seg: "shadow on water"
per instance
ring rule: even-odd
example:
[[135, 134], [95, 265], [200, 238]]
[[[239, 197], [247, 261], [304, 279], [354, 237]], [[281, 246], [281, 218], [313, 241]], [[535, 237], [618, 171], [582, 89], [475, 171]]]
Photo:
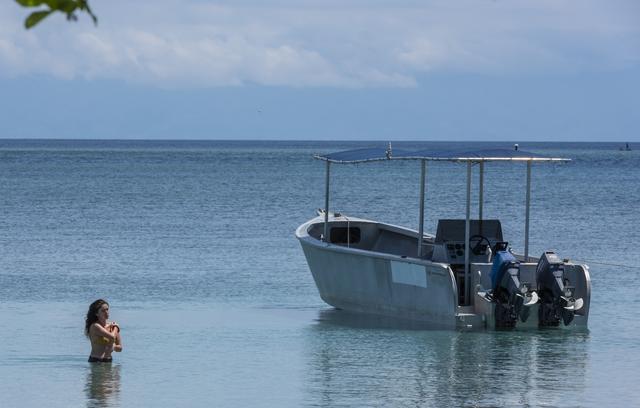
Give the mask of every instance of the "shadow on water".
[[308, 404], [314, 406], [366, 405], [371, 406], [534, 406], [544, 405], [559, 406], [568, 400], [582, 406], [587, 405], [583, 398], [586, 385], [584, 379], [589, 363], [589, 332], [573, 332], [553, 330], [519, 332], [422, 330], [419, 325], [409, 322], [399, 322], [383, 318], [353, 314], [335, 310], [321, 311], [316, 324], [310, 327], [307, 338], [309, 381], [306, 388]]
[[90, 364], [87, 373], [85, 390], [87, 401], [87, 407], [91, 408], [106, 407], [115, 405], [117, 406], [119, 402], [120, 384], [120, 365], [96, 363]]
[[440, 330], [444, 328], [427, 323], [413, 320], [406, 320], [370, 314], [348, 312], [348, 311], [336, 309], [327, 309], [319, 311], [316, 321], [322, 324], [340, 326], [349, 328], [370, 329], [410, 330]]

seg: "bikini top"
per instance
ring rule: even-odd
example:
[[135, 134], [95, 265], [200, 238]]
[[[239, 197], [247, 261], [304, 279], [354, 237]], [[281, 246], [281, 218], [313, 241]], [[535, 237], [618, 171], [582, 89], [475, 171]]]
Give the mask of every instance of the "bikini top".
[[[95, 341], [96, 343], [104, 345], [107, 345], [113, 342], [112, 340], [106, 337], [98, 337]], [[92, 342], [94, 342], [93, 339]]]

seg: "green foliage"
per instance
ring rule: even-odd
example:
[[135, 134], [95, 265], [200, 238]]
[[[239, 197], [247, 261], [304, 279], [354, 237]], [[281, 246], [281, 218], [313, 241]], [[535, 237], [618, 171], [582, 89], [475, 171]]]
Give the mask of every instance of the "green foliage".
[[15, 0], [17, 3], [26, 8], [40, 8], [40, 9], [31, 13], [25, 20], [25, 28], [30, 29], [52, 13], [56, 12], [60, 12], [66, 15], [68, 21], [77, 21], [77, 12], [86, 12], [92, 19], [95, 25], [97, 22], [97, 18], [89, 7], [88, 0]]

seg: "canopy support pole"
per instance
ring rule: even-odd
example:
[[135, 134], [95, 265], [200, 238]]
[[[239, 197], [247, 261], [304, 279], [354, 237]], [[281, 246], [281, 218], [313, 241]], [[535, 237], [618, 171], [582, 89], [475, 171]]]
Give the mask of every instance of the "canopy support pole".
[[470, 258], [470, 248], [469, 244], [470, 232], [470, 213], [471, 191], [471, 177], [472, 165], [471, 161], [467, 161], [467, 175], [466, 198], [466, 209], [465, 232], [465, 258], [464, 281], [464, 303], [466, 306], [469, 302], [469, 298], [468, 294], [469, 292], [470, 264], [469, 265]]
[[327, 161], [326, 164], [325, 187], [325, 191], [324, 226], [324, 241], [329, 243], [328, 234], [328, 227], [329, 205], [329, 192], [330, 170], [330, 161]]
[[527, 163], [526, 193], [526, 204], [525, 227], [525, 243], [524, 254], [525, 262], [529, 262], [529, 230], [530, 210], [531, 188], [531, 172], [532, 162], [530, 159]]
[[478, 215], [479, 220], [483, 220], [483, 192], [484, 170], [484, 161], [479, 162], [479, 217]]
[[418, 251], [417, 249], [418, 258], [422, 257], [423, 242], [424, 226], [424, 218], [425, 190], [426, 168], [426, 161], [421, 159], [421, 166], [420, 189], [420, 201], [419, 222], [418, 245]]

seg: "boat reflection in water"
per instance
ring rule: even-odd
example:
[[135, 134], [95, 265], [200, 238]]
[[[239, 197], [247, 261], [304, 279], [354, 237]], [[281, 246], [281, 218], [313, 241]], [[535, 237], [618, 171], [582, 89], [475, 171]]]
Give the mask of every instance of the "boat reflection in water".
[[90, 363], [87, 373], [85, 389], [87, 404], [88, 408], [112, 406], [119, 406], [120, 382], [121, 375], [120, 372], [120, 365], [109, 363]]
[[585, 406], [585, 374], [588, 364], [589, 335], [587, 331], [530, 330], [526, 331], [469, 331], [427, 330], [419, 323], [336, 310], [324, 310], [319, 313], [317, 323], [310, 328], [306, 341], [308, 359], [306, 391], [310, 405], [335, 406], [346, 404], [353, 406], [519, 406], [535, 405], [562, 406], [564, 401], [571, 401], [579, 406]]

